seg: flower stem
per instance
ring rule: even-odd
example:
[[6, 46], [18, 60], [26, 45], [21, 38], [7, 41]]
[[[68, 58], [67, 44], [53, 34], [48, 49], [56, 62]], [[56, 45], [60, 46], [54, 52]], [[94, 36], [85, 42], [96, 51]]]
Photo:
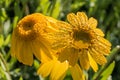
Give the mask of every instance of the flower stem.
[[7, 65], [7, 64], [1, 53], [0, 54], [0, 62], [1, 66], [3, 69], [6, 76], [7, 80], [12, 80], [10, 75], [9, 72]]
[[50, 5], [50, 10], [48, 7], [49, 15], [52, 16], [53, 11], [55, 7], [56, 1], [57, 0], [53, 0]]
[[107, 58], [108, 61], [98, 72], [94, 75], [92, 80], [98, 80], [105, 69], [111, 64], [118, 52], [120, 52], [120, 45], [116, 46], [111, 52], [111, 53]]

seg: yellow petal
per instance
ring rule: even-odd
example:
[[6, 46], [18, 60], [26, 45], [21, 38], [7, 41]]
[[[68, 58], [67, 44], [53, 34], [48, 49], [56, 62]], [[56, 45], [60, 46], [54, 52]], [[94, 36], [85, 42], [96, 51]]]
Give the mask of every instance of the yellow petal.
[[79, 19], [81, 24], [84, 24], [82, 25], [86, 24], [87, 20], [88, 22], [88, 18], [84, 12], [77, 12], [77, 16]]
[[73, 48], [65, 48], [60, 52], [59, 59], [61, 61], [66, 61], [67, 60], [68, 61], [71, 66], [72, 64], [72, 66], [76, 64], [78, 60], [78, 50]]
[[18, 45], [17, 44], [17, 40], [14, 34], [14, 31], [12, 35], [11, 46], [11, 56], [14, 57], [15, 57], [16, 53], [16, 46], [20, 46]]
[[47, 16], [46, 15], [47, 22], [46, 20], [47, 24], [47, 27], [52, 31], [58, 31], [59, 27], [60, 26], [57, 26], [56, 22], [57, 24], [57, 20], [51, 17]]
[[98, 53], [93, 47], [89, 52], [93, 58], [98, 64], [103, 65], [107, 62], [107, 61], [103, 54]]
[[74, 46], [77, 50], [78, 49], [88, 48], [89, 44], [86, 40], [86, 42], [83, 42], [83, 40], [78, 40], [80, 41], [74, 41]]
[[60, 30], [61, 28], [62, 30], [71, 32], [72, 30], [71, 26], [72, 27], [71, 25], [67, 23], [62, 21], [58, 21], [57, 24], [58, 25], [60, 26]]
[[111, 43], [107, 40], [105, 38], [99, 37], [96, 39], [105, 45], [111, 47]]
[[41, 61], [41, 48], [38, 43], [37, 41], [33, 41], [35, 42], [31, 42], [31, 45], [32, 51], [36, 58]]
[[51, 72], [54, 67], [55, 61], [51, 60], [51, 61], [44, 63], [41, 64], [37, 72], [37, 74], [39, 74], [43, 77], [47, 77]]
[[87, 56], [87, 51], [85, 50], [81, 50], [79, 54], [79, 58], [81, 67], [84, 69], [88, 70], [90, 66], [89, 61], [88, 54]]
[[99, 41], [94, 41], [94, 44], [92, 46], [97, 52], [105, 55], [108, 55], [110, 52], [111, 47], [104, 44]]
[[21, 47], [23, 48], [21, 48], [19, 53], [21, 54], [19, 54], [20, 60], [23, 64], [30, 65], [31, 66], [33, 62], [33, 56], [32, 52], [31, 47], [28, 42], [24, 42], [22, 46]]
[[75, 27], [79, 26], [79, 23], [77, 17], [74, 13], [71, 13], [67, 15], [67, 18], [71, 25], [73, 25]]
[[65, 75], [67, 70], [68, 70], [68, 67], [69, 65], [67, 61], [62, 62], [62, 63], [58, 61], [55, 61], [54, 67], [51, 73], [50, 78], [52, 80], [64, 80], [59, 78], [64, 78]]
[[52, 58], [52, 54], [50, 58], [49, 56], [45, 54], [43, 50], [41, 50], [40, 54], [41, 52], [41, 62], [47, 62], [51, 60]]
[[96, 73], [98, 69], [98, 66], [94, 59], [92, 58], [89, 52], [88, 53], [89, 61], [92, 68]]
[[[52, 59], [52, 57], [51, 53], [52, 49], [50, 49], [50, 45], [48, 44], [51, 44], [46, 42], [49, 42], [44, 40], [44, 42], [39, 43], [40, 46], [43, 51], [48, 57]], [[42, 41], [43, 41], [43, 40], [42, 39]]]
[[104, 37], [104, 33], [102, 32], [103, 31], [97, 28], [95, 30], [94, 28], [94, 33], [95, 31], [96, 35], [103, 37]]
[[19, 45], [16, 44], [15, 57], [19, 60], [17, 61], [22, 62], [24, 61], [20, 58], [22, 58], [21, 51], [23, 48], [23, 44], [25, 43], [21, 40], [17, 40], [17, 43], [18, 41]]
[[79, 65], [77, 63], [74, 67], [70, 67], [70, 69], [73, 80], [85, 80], [84, 75]]
[[90, 19], [89, 17], [88, 24], [90, 27], [90, 28], [95, 29], [97, 26], [97, 20], [92, 17]]

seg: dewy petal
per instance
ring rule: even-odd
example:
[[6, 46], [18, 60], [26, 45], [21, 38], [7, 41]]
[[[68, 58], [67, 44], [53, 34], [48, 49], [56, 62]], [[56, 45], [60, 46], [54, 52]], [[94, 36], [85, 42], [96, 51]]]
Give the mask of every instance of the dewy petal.
[[90, 19], [89, 17], [88, 24], [90, 27], [90, 28], [95, 29], [97, 26], [97, 20], [92, 17]]
[[61, 76], [65, 76], [64, 75], [68, 69], [68, 67], [69, 65], [67, 61], [62, 62], [62, 63], [58, 61], [55, 61], [54, 67], [51, 73], [50, 78], [52, 80], [64, 80], [59, 78], [65, 78], [63, 77]]
[[88, 20], [88, 18], [84, 12], [77, 12], [77, 16], [80, 20], [81, 24], [86, 24], [86, 23]]
[[77, 17], [74, 13], [71, 13], [67, 15], [67, 18], [71, 25], [73, 25], [75, 27], [79, 26], [79, 23]]
[[91, 55], [96, 62], [101, 65], [104, 65], [107, 61], [103, 54], [99, 53], [93, 48], [89, 51]]
[[98, 69], [98, 66], [94, 59], [92, 58], [89, 52], [88, 53], [89, 61], [92, 68], [96, 73]]
[[86, 70], [88, 70], [90, 66], [89, 62], [88, 53], [87, 55], [87, 50], [81, 50], [79, 54], [79, 58], [81, 67]]
[[73, 80], [85, 80], [84, 75], [79, 65], [77, 63], [76, 65], [72, 67], [71, 65], [70, 69]]
[[49, 61], [45, 63], [41, 63], [41, 64], [37, 72], [37, 74], [39, 74], [43, 77], [47, 77], [51, 72], [54, 67], [55, 61], [51, 60], [52, 61]]

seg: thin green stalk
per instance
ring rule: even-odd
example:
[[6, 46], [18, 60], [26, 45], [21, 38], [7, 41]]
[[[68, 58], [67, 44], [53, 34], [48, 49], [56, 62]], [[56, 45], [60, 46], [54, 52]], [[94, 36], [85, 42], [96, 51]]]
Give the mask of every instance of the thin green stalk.
[[120, 46], [119, 45], [117, 46], [113, 49], [111, 53], [107, 58], [108, 62], [96, 73], [93, 77], [93, 80], [97, 80], [101, 77], [100, 76], [103, 72], [111, 63], [114, 59], [118, 52], [120, 52]]
[[53, 11], [56, 3], [56, 0], [53, 0], [50, 5], [50, 9], [48, 8], [50, 10], [47, 10], [51, 13], [48, 15], [52, 16]]
[[11, 77], [9, 73], [9, 68], [8, 70], [7, 64], [1, 53], [0, 54], [0, 63], [3, 69], [6, 76], [7, 80], [12, 80]]

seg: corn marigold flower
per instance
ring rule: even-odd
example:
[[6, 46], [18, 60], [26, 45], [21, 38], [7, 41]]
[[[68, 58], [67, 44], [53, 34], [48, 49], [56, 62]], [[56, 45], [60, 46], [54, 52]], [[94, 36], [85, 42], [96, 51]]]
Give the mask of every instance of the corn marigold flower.
[[34, 14], [29, 15], [25, 17], [18, 22], [17, 26], [14, 30], [12, 35], [11, 48], [11, 54], [12, 56], [17, 58], [18, 60], [24, 64], [28, 65], [32, 65], [33, 61], [33, 55], [35, 55], [35, 57], [41, 61], [46, 61], [44, 60], [50, 59], [52, 58], [51, 53], [52, 50], [50, 48], [50, 40], [47, 39], [48, 35], [46, 34], [50, 34], [49, 33], [57, 31], [57, 27], [54, 26], [54, 28], [52, 25], [56, 20], [50, 17], [42, 15], [43, 14], [38, 13], [34, 13]]
[[[107, 40], [104, 38], [104, 34], [100, 29], [96, 28], [97, 24], [97, 20], [92, 17], [88, 19], [88, 18], [84, 12], [77, 12], [77, 14], [71, 13], [67, 15], [67, 18], [70, 24], [63, 22], [58, 22], [58, 25], [61, 26], [61, 31], [59, 32], [60, 36], [61, 37], [57, 37], [57, 42], [55, 42], [53, 47], [54, 47], [60, 50], [57, 52], [59, 56], [58, 55], [58, 60], [62, 62], [67, 60], [71, 66], [77, 65], [75, 64], [78, 62], [80, 62], [80, 65], [82, 69], [88, 70], [90, 66], [92, 67], [95, 72], [99, 69], [98, 68], [97, 62], [100, 65], [104, 65], [107, 61], [105, 57], [105, 55], [108, 55], [110, 51], [111, 47], [111, 43]], [[60, 48], [62, 49], [59, 49]]]

